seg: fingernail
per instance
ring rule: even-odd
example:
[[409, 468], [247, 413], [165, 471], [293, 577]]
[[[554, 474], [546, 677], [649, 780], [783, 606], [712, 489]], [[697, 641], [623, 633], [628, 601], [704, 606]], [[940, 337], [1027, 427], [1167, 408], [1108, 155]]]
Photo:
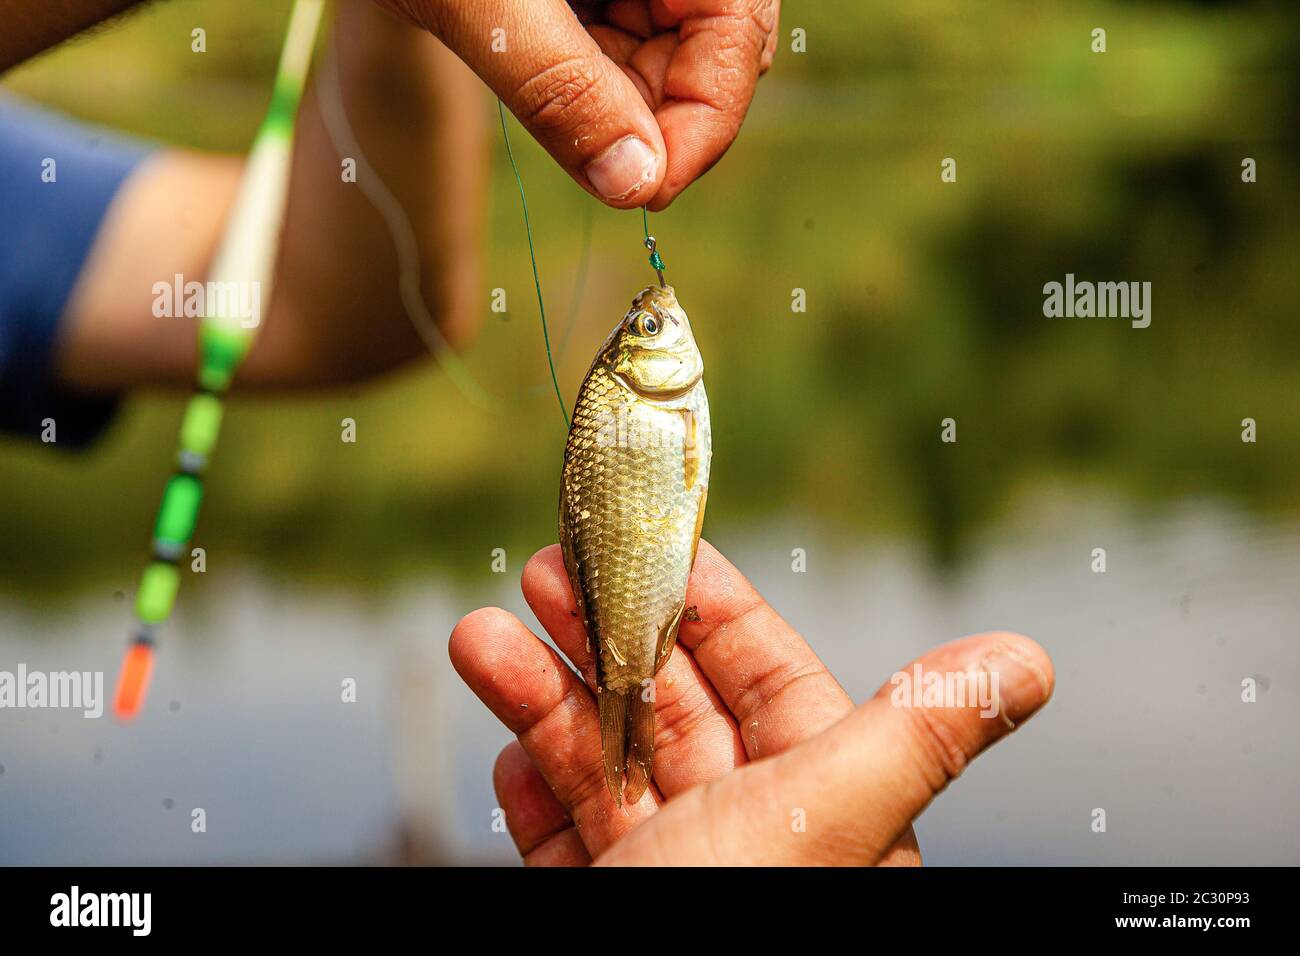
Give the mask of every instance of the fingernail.
[[1035, 662], [1011, 650], [1001, 648], [983, 660], [983, 667], [990, 675], [996, 675], [999, 704], [999, 715], [1011, 728], [1031, 715], [1044, 704], [1050, 691], [1050, 684], [1046, 674]]
[[610, 146], [588, 165], [585, 171], [590, 183], [603, 198], [611, 200], [625, 198], [654, 178], [657, 166], [657, 158], [652, 148], [639, 138], [629, 135]]

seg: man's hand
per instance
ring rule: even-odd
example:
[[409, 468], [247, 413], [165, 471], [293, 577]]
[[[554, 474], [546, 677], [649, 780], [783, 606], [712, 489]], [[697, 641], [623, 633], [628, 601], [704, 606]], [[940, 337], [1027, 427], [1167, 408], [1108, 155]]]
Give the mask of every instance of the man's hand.
[[[612, 207], [661, 209], [719, 160], [735, 138], [749, 106], [758, 77], [769, 68], [776, 48], [779, 0], [476, 0], [376, 0], [380, 5], [435, 34], [481, 77], [567, 172], [582, 186]], [[137, 4], [140, 0], [50, 0], [34, 6], [24, 0], [0, 0], [0, 17], [7, 29], [0, 37], [0, 71], [108, 17]]]
[[738, 134], [759, 77], [769, 67], [776, 47], [779, 0], [579, 0], [571, 4], [558, 0], [377, 0], [433, 32], [478, 74], [563, 168], [584, 188], [613, 207], [662, 209], [720, 158]]
[[696, 613], [683, 620], [677, 646], [656, 678], [657, 734], [654, 785], [636, 805], [618, 808], [604, 784], [593, 682], [593, 661], [556, 545], [535, 554], [522, 573], [524, 597], [554, 641], [584, 677], [581, 681], [558, 656], [510, 613], [491, 607], [467, 615], [452, 632], [450, 654], [457, 672], [518, 739], [500, 754], [494, 775], [497, 794], [518, 849], [528, 865], [640, 864], [762, 865], [919, 864], [911, 822], [970, 760], [1046, 703], [1053, 686], [1052, 664], [1040, 647], [1019, 635], [998, 633], [966, 638], [933, 650], [917, 661], [923, 672], [981, 672], [997, 675], [998, 715], [982, 717], [980, 707], [892, 706], [890, 684], [858, 709], [803, 640], [717, 551], [702, 540], [686, 598]]

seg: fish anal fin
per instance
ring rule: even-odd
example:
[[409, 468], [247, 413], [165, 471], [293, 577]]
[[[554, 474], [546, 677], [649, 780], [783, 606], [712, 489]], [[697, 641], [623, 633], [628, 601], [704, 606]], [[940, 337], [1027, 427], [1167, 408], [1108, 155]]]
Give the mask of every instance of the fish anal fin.
[[685, 598], [682, 603], [668, 622], [661, 630], [658, 638], [654, 670], [656, 674], [670, 655], [676, 640], [685, 607]]

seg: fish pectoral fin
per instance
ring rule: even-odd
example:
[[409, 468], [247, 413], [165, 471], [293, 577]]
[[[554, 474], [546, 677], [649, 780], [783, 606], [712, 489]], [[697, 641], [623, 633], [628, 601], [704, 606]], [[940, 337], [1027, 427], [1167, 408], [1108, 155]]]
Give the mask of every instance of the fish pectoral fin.
[[653, 771], [655, 732], [655, 703], [653, 689], [643, 687], [629, 695], [627, 777], [623, 796], [628, 804], [635, 804], [647, 790]]
[[626, 762], [627, 725], [629, 698], [628, 694], [601, 688], [597, 692], [604, 773], [608, 791], [621, 807], [623, 800], [623, 780]]
[[689, 408], [679, 409], [683, 416], [685, 428], [683, 442], [684, 484], [688, 491], [695, 485], [698, 478], [701, 461], [698, 433], [698, 421], [695, 412]]

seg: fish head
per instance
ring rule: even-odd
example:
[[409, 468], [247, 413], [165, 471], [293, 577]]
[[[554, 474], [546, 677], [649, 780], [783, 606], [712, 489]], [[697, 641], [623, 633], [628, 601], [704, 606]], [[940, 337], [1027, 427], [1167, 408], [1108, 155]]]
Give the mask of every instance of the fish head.
[[652, 286], [645, 289], [634, 299], [631, 309], [613, 332], [601, 354], [601, 360], [622, 384], [641, 396], [653, 399], [667, 399], [685, 393], [703, 378], [703, 360], [693, 336], [688, 317], [678, 302], [673, 289]]

